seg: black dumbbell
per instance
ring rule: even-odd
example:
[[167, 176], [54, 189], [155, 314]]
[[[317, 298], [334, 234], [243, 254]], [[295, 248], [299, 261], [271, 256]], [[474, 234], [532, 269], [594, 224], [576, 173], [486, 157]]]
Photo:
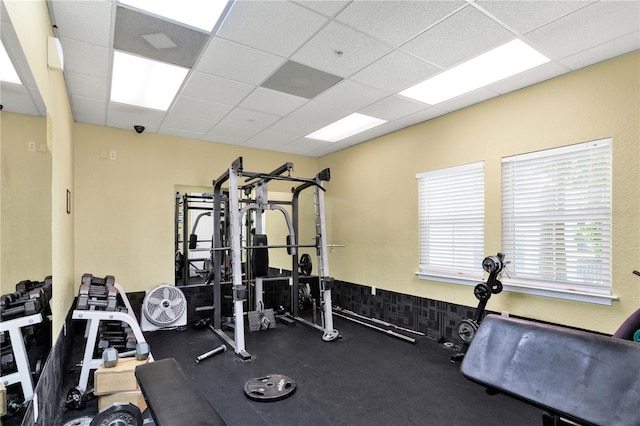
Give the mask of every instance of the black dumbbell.
[[115, 279], [113, 275], [108, 275], [103, 278], [95, 277], [91, 274], [83, 274], [81, 281], [81, 284], [87, 284], [91, 285], [92, 284], [96, 285], [109, 286], [113, 286], [115, 283]]
[[111, 311], [115, 311], [117, 308], [117, 299], [114, 297], [110, 297], [105, 300], [103, 299], [90, 298], [88, 295], [82, 295], [78, 297], [76, 309], [81, 310], [87, 310], [91, 307], [97, 308], [101, 310]]
[[28, 292], [37, 286], [39, 286], [40, 283], [36, 281], [26, 280], [20, 281], [22, 282], [17, 283], [15, 287], [16, 291]]
[[42, 308], [40, 303], [40, 299], [29, 299], [25, 300], [23, 304], [5, 309], [1, 311], [1, 316], [3, 320], [8, 319], [22, 315], [25, 316], [33, 315], [41, 312]]

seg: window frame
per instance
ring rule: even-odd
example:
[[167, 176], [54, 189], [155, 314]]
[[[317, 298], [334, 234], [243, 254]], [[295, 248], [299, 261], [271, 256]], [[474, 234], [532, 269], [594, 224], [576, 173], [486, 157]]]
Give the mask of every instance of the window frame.
[[[501, 182], [502, 194], [502, 214], [501, 245], [507, 261], [511, 262], [502, 278], [504, 290], [609, 305], [612, 300], [617, 300], [617, 296], [613, 295], [612, 270], [612, 229], [613, 187], [612, 183], [613, 165], [613, 138], [604, 139], [502, 158]], [[540, 221], [522, 216], [514, 221], [508, 215], [516, 197], [505, 182], [506, 164], [510, 167], [518, 163], [522, 164], [538, 161], [542, 164], [540, 168], [562, 165], [564, 171], [571, 173], [571, 180], [561, 192], [548, 190], [543, 203], [550, 203], [553, 194], [555, 202], [568, 200], [570, 209], [541, 209], [535, 213], [546, 219]], [[533, 258], [535, 263], [552, 266], [566, 272], [566, 280], [550, 279], [542, 274], [533, 277], [529, 271], [518, 274], [518, 262], [523, 263], [523, 250], [519, 254], [509, 253], [518, 243], [514, 236], [516, 226], [530, 229], [538, 225], [541, 234], [552, 218], [556, 219], [554, 226], [561, 230], [559, 239], [547, 237], [548, 243], [537, 253], [545, 253], [553, 257], [555, 261], [547, 262], [540, 256]], [[586, 272], [580, 273], [578, 265], [592, 263], [596, 258], [594, 245], [581, 236], [581, 227], [585, 229], [598, 216], [600, 235], [609, 240], [597, 245], [603, 249], [600, 269], [604, 271], [601, 275], [606, 284], [586, 284]], [[590, 162], [585, 165], [574, 162], [578, 155], [592, 155], [603, 156], [605, 170], [596, 169], [600, 165]], [[584, 185], [579, 196], [584, 197], [585, 193], [594, 195], [585, 204], [583, 198], [570, 200], [570, 196], [574, 196], [576, 181]], [[551, 247], [559, 240], [568, 247], [565, 253], [559, 254]], [[595, 195], [596, 186], [607, 191], [603, 197]], [[586, 179], [584, 173], [590, 171], [589, 177], [597, 177], [597, 183]], [[552, 175], [540, 169], [538, 179]], [[608, 204], [606, 210], [599, 204], [608, 197]], [[557, 177], [551, 177], [556, 184], [561, 180]], [[520, 237], [521, 246], [528, 244]], [[507, 242], [514, 237], [512, 244]], [[572, 161], [577, 167], [571, 167]], [[578, 251], [584, 252], [578, 257]], [[592, 209], [586, 207], [600, 206]], [[574, 157], [569, 161], [569, 155]]]
[[[484, 160], [468, 164], [419, 173], [415, 175], [418, 186], [418, 234], [419, 252], [418, 256], [419, 268], [416, 274], [419, 278], [423, 279], [461, 284], [474, 285], [483, 278], [481, 263], [484, 257], [485, 227], [486, 222], [485, 211], [485, 169]], [[447, 216], [449, 222], [447, 230], [442, 225], [430, 235], [427, 220], [429, 213], [425, 211], [426, 195], [424, 185], [433, 184], [441, 187], [447, 180], [451, 189], [452, 180], [457, 180], [456, 184], [460, 184], [457, 188], [461, 191], [458, 196], [475, 193], [475, 198], [473, 202], [480, 202], [473, 209], [469, 208], [469, 199], [465, 199], [465, 204], [461, 205], [462, 200], [456, 200], [452, 205], [450, 197], [447, 206], [440, 204], [437, 208], [440, 212], [431, 212], [438, 216], [442, 216], [443, 211], [449, 206], [451, 215]], [[444, 237], [446, 233], [453, 233], [460, 232], [455, 226], [469, 228], [475, 226], [479, 227], [473, 230], [472, 241], [467, 241], [457, 250], [453, 249], [449, 250], [465, 253], [467, 249], [471, 249], [472, 253], [469, 258], [463, 254], [456, 254], [458, 261], [452, 261], [458, 265], [443, 265], [441, 261], [430, 262], [425, 260], [431, 256], [425, 253], [425, 244], [429, 244], [430, 240], [435, 241]], [[434, 249], [435, 256], [445, 256], [447, 251], [444, 247], [439, 250]], [[438, 202], [442, 202], [442, 193], [434, 194]], [[459, 179], [472, 178], [465, 186]], [[450, 222], [451, 216], [460, 219], [454, 224]], [[437, 192], [440, 188], [435, 188], [433, 192]], [[438, 224], [443, 225], [443, 221]], [[465, 262], [468, 266], [464, 267]]]

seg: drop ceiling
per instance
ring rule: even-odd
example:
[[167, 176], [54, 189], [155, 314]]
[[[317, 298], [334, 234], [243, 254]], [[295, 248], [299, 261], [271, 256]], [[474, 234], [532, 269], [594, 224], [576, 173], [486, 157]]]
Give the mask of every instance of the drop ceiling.
[[[184, 26], [109, 0], [48, 0], [51, 17], [64, 51], [64, 72], [75, 121], [132, 130], [134, 125], [144, 125], [147, 132], [316, 157], [321, 156], [459, 109], [552, 78], [640, 48], [640, 1], [492, 1], [486, 0], [412, 1], [255, 1], [237, 0], [229, 5], [225, 18], [210, 33]], [[552, 60], [546, 64], [442, 103], [432, 106], [404, 98], [397, 93], [423, 80], [518, 37]], [[109, 101], [111, 69], [114, 49], [186, 66], [191, 70], [168, 111], [151, 110]], [[355, 112], [387, 120], [383, 125], [334, 143], [304, 138], [310, 133]]]

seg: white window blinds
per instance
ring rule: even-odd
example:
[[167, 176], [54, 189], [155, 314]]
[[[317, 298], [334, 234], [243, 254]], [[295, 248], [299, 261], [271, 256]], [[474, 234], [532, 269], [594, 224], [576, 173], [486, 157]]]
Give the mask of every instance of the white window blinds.
[[502, 162], [502, 249], [509, 261], [508, 270], [512, 279], [535, 287], [555, 289], [562, 291], [578, 291], [597, 294], [611, 294], [611, 205], [612, 147], [611, 138], [596, 141], [506, 158]]
[[420, 273], [444, 277], [478, 279], [482, 277], [481, 265], [484, 251], [484, 162], [416, 174], [419, 193]]

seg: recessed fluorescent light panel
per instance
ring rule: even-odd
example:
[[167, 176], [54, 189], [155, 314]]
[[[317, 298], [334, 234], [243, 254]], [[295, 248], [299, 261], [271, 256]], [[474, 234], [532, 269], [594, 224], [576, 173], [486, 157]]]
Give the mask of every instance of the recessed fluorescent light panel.
[[227, 0], [120, 0], [120, 2], [148, 12], [210, 32], [211, 32], [224, 10], [227, 4]]
[[0, 81], [17, 84], [22, 84], [22, 83], [10, 59], [3, 43], [0, 40]]
[[114, 54], [111, 91], [111, 101], [164, 111], [168, 109], [182, 84], [189, 70], [185, 68], [132, 55], [121, 52], [115, 50]]
[[520, 40], [516, 39], [490, 51], [454, 67], [399, 93], [401, 95], [430, 105], [434, 105], [447, 100], [506, 78], [548, 62], [547, 58]]
[[387, 122], [388, 121], [357, 113], [353, 113], [306, 136], [308, 138], [321, 140], [331, 142], [336, 142]]

